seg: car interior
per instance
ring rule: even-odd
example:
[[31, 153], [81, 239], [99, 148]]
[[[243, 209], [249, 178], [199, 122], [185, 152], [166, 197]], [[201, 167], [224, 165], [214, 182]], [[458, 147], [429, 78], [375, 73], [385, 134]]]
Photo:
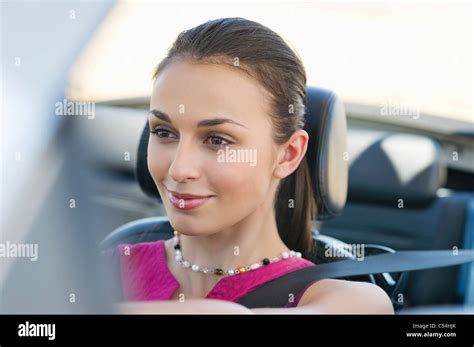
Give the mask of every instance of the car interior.
[[[472, 109], [472, 4], [468, 2], [432, 1], [423, 2], [361, 1], [284, 1], [269, 5], [268, 1], [69, 1], [2, 1], [2, 124], [0, 138], [0, 174], [2, 183], [0, 206], [0, 345], [116, 343], [134, 345], [156, 343], [157, 338], [209, 343], [227, 341], [297, 344], [304, 341], [355, 344], [378, 344], [382, 341], [405, 345], [436, 341], [473, 347], [474, 287], [474, 121]], [[176, 252], [176, 263], [162, 258], [180, 290], [164, 297], [162, 287], [150, 273], [157, 265], [152, 253], [140, 251], [135, 259], [125, 258], [118, 245], [156, 242], [173, 237], [174, 229], [148, 168], [147, 160], [149, 104], [156, 80], [154, 74], [180, 33], [212, 19], [240, 17], [261, 23], [288, 43], [302, 61], [306, 88], [305, 129], [310, 136], [306, 154], [317, 211], [311, 226], [313, 253], [300, 252], [316, 266], [299, 259], [294, 271], [284, 262], [276, 265], [287, 272], [253, 273], [248, 280], [234, 277], [221, 291], [226, 296], [198, 295], [216, 279], [179, 271], [180, 252]], [[246, 271], [289, 257], [300, 257], [298, 246], [289, 251], [245, 267]], [[316, 281], [327, 278], [358, 282], [327, 281], [304, 298], [303, 291]], [[203, 78], [188, 83], [192, 108]], [[217, 147], [200, 147], [207, 160], [212, 160]], [[270, 324], [270, 333], [250, 334], [244, 332]], [[234, 262], [220, 257], [205, 262], [225, 265]], [[142, 245], [146, 250], [164, 250], [159, 243]], [[235, 54], [233, 64], [247, 63], [245, 56]], [[216, 267], [209, 272], [218, 275], [235, 275], [238, 271], [223, 273]], [[317, 327], [317, 334], [303, 332], [307, 324]], [[206, 41], [212, 46], [213, 33], [206, 32]], [[228, 288], [240, 293], [229, 300]], [[215, 137], [206, 129], [197, 136]], [[156, 152], [172, 146], [156, 146]], [[333, 333], [338, 326], [344, 333]]]
[[[333, 91], [317, 87], [307, 87], [306, 126], [310, 139], [307, 155], [318, 212], [313, 228], [315, 251], [310, 260], [318, 264], [357, 258], [352, 245], [363, 245], [366, 256], [403, 250], [472, 249], [473, 208], [474, 194], [472, 184], [474, 168], [453, 164], [446, 157], [454, 143], [461, 149], [462, 160], [472, 154], [473, 147], [463, 146], [470, 134], [422, 134], [412, 128], [407, 131], [399, 124], [379, 124], [370, 121], [370, 109], [363, 118], [360, 109], [343, 103]], [[149, 130], [146, 120], [148, 105], [147, 97], [107, 102], [99, 106], [94, 127], [82, 122], [81, 133], [99, 149], [93, 156], [100, 173], [92, 203], [109, 216], [110, 229], [104, 231], [102, 249], [111, 250], [121, 243], [149, 242], [172, 237], [173, 232], [155, 185], [148, 171], [146, 157]], [[473, 269], [471, 264], [412, 272], [374, 274], [350, 277], [344, 279], [370, 282], [378, 285], [388, 293], [396, 310], [443, 305], [467, 305], [472, 298], [473, 287], [467, 273]], [[106, 131], [113, 121], [116, 132]], [[116, 137], [116, 133], [126, 133], [127, 137]]]

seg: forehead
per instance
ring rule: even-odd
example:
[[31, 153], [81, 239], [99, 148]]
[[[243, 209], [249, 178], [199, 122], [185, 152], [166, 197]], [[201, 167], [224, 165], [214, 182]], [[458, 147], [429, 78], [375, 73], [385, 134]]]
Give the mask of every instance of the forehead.
[[259, 82], [239, 68], [224, 64], [211, 64], [199, 63], [189, 60], [177, 60], [168, 65], [158, 76], [154, 84], [151, 99], [151, 109], [156, 109], [165, 112], [171, 116], [181, 113], [192, 115], [199, 115], [201, 119], [209, 115], [230, 117], [243, 121], [263, 117], [268, 113], [269, 95]]

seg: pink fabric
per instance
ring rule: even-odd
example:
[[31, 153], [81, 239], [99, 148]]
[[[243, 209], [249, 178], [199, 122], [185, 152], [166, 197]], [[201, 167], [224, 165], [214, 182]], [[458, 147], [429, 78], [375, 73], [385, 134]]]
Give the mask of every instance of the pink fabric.
[[[120, 257], [120, 265], [123, 295], [123, 299], [133, 301], [162, 300], [169, 300], [180, 285], [167, 266], [164, 240], [153, 242], [138, 243], [133, 245], [123, 244], [118, 245]], [[205, 298], [225, 300], [236, 302], [244, 295], [267, 282], [293, 271], [310, 266], [316, 265], [304, 258], [291, 257], [248, 272], [243, 275], [238, 275], [221, 278]], [[292, 307], [296, 306], [303, 293], [298, 293], [295, 298], [295, 302], [284, 307]]]

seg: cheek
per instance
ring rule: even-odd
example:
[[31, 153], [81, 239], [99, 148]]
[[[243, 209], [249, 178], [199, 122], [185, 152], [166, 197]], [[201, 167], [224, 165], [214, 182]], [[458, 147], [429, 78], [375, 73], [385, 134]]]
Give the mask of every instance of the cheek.
[[150, 138], [148, 148], [147, 154], [148, 160], [147, 158], [148, 168], [150, 173], [156, 184], [164, 180], [167, 174], [169, 166], [168, 160], [164, 152], [159, 150], [158, 145], [154, 143], [152, 138]]
[[219, 197], [221, 202], [227, 203], [234, 205], [242, 203], [259, 202], [266, 198], [271, 176], [267, 166], [257, 160], [257, 165], [253, 166], [243, 163], [217, 163], [207, 166], [206, 175], [209, 183]]

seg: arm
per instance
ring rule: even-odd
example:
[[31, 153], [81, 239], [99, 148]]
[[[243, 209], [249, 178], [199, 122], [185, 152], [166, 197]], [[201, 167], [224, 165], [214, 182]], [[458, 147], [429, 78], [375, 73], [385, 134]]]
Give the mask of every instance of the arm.
[[394, 312], [392, 304], [387, 294], [379, 287], [374, 284], [341, 280], [325, 279], [317, 282], [307, 289], [299, 302], [297, 307], [293, 308], [259, 308], [250, 310], [254, 313], [307, 314], [393, 314]]
[[222, 300], [204, 299], [191, 299], [184, 302], [170, 301], [136, 302], [125, 302], [117, 305], [118, 313], [131, 314], [249, 314], [253, 313], [260, 314], [266, 313], [273, 314], [394, 314], [393, 307], [388, 295], [378, 286], [368, 283], [338, 280], [327, 279], [318, 281], [306, 290], [297, 307], [293, 308], [265, 308], [249, 309], [239, 304]]
[[189, 299], [184, 302], [172, 301], [132, 302], [126, 302], [118, 304], [116, 306], [118, 313], [125, 314], [251, 314], [252, 312], [244, 306], [228, 301], [209, 299]]

